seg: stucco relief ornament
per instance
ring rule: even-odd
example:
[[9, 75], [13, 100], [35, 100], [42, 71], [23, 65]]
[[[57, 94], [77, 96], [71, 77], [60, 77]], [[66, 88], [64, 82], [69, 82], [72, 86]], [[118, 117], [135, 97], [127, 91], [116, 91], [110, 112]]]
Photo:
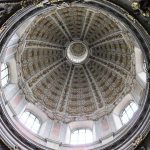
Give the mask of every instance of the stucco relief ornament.
[[18, 147], [15, 147], [14, 150], [22, 150]]
[[141, 143], [143, 139], [142, 135], [139, 135], [132, 144], [134, 149]]
[[2, 26], [0, 29], [0, 33], [4, 31], [6, 27], [7, 26]]

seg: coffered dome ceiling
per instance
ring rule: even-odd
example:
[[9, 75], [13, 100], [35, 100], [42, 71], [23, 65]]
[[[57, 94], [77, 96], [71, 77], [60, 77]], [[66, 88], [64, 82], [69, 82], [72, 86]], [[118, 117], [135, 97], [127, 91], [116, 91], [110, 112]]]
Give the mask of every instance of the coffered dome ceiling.
[[107, 14], [84, 6], [79, 6], [77, 5], [53, 10], [47, 13], [36, 17], [32, 25], [28, 28], [20, 41], [17, 54], [18, 70], [20, 70], [19, 74], [19, 84], [26, 96], [27, 100], [32, 102], [48, 114], [50, 118], [66, 121], [72, 121], [81, 118], [92, 119], [96, 119], [105, 114], [111, 112], [117, 103], [128, 93], [132, 90], [132, 83], [135, 75], [134, 62], [134, 51], [129, 32], [114, 18]]

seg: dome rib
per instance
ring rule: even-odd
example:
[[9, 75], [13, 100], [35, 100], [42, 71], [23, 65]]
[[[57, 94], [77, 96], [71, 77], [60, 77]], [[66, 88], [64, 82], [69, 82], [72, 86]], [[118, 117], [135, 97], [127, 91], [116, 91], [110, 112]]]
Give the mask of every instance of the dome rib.
[[65, 48], [65, 47], [61, 45], [48, 42], [41, 41], [37, 40], [26, 40], [26, 43], [25, 48], [38, 48], [36, 47], [41, 48], [45, 48], [55, 50], [62, 50], [62, 52]]
[[69, 88], [72, 81], [72, 79], [74, 72], [74, 67], [75, 66], [71, 65], [70, 69], [65, 82], [62, 92], [61, 96], [58, 103], [56, 111], [65, 112], [66, 112], [67, 99], [68, 99]]
[[114, 40], [118, 40], [122, 39], [122, 35], [120, 35], [124, 32], [122, 31], [116, 31], [114, 32], [109, 34], [95, 41], [88, 46], [92, 49], [93, 49], [93, 48], [98, 46], [101, 45], [106, 42], [110, 42]]
[[72, 36], [69, 31], [66, 25], [65, 24], [65, 23], [57, 11], [53, 14], [51, 14], [51, 17], [55, 22], [63, 33], [69, 41], [72, 41]]
[[[53, 69], [55, 70], [52, 70], [50, 74], [47, 74], [47, 76], [43, 78], [42, 78], [41, 82], [40, 82], [35, 86], [33, 90], [35, 95], [37, 99], [41, 99], [41, 101], [45, 99], [46, 104], [47, 108], [49, 108], [53, 107], [52, 110], [55, 111], [57, 107], [57, 105], [61, 96], [63, 85], [64, 85], [66, 80], [65, 76], [68, 74], [69, 70], [69, 65], [64, 61], [56, 68]], [[42, 91], [43, 98], [42, 98], [41, 94], [40, 96], [37, 90], [39, 89], [41, 91]], [[59, 76], [60, 73], [62, 73], [62, 76]], [[65, 68], [65, 69], [62, 68], [66, 67]], [[52, 107], [51, 105], [52, 103]]]
[[[68, 40], [65, 36], [61, 29], [59, 27], [56, 23], [51, 17], [47, 16], [47, 17], [42, 18], [38, 21], [33, 23], [33, 25], [29, 31], [27, 38], [27, 40], [36, 40], [34, 39], [39, 40], [45, 42], [49, 42], [54, 44], [58, 44], [64, 46], [64, 45]], [[44, 30], [43, 28], [44, 26]], [[50, 35], [52, 36], [49, 36]]]
[[82, 66], [75, 66], [74, 74], [72, 83], [70, 87], [71, 91], [70, 89], [69, 98], [69, 103], [67, 111], [69, 115], [70, 113], [75, 116], [78, 115], [89, 114], [89, 112], [87, 111], [85, 106], [86, 102], [91, 104], [92, 105], [88, 105], [88, 108], [92, 109], [93, 112], [95, 110], [95, 106], [93, 100], [93, 96], [91, 95], [93, 95], [89, 88], [88, 83], [85, 76], [85, 73]]
[[66, 58], [63, 58], [61, 59], [49, 66], [47, 66], [49, 67], [45, 69], [42, 71], [42, 75], [40, 72], [37, 76], [36, 74], [36, 78], [32, 79], [29, 83], [30, 86], [31, 84], [31, 87], [29, 88], [33, 89], [36, 85], [38, 83], [45, 77], [49, 75], [50, 73], [61, 65], [66, 61]]
[[85, 20], [83, 25], [83, 29], [82, 30], [80, 39], [83, 40], [85, 39], [88, 31], [90, 27], [92, 21], [94, 17], [95, 13], [89, 10], [87, 10], [85, 16]]
[[111, 42], [109, 43], [113, 42], [123, 40], [122, 33], [124, 32], [120, 31], [117, 31], [112, 34], [111, 32], [109, 35], [108, 35], [96, 41], [95, 41], [88, 46], [92, 49], [99, 46], [106, 44], [104, 43], [108, 43]]
[[67, 84], [65, 92], [63, 96], [64, 96], [61, 102], [61, 104], [59, 110], [60, 112], [64, 112], [66, 114], [68, 104], [70, 89], [71, 85], [74, 73], [74, 65], [72, 65], [71, 68], [70, 75], [68, 80], [68, 84]]
[[126, 72], [123, 70], [121, 70], [120, 66], [115, 66], [117, 65], [112, 63], [109, 61], [105, 61], [107, 60], [100, 58], [95, 57], [97, 56], [90, 56], [90, 59], [95, 62], [103, 66], [103, 67], [107, 67], [106, 68], [111, 70], [113, 72], [118, 75], [122, 78], [125, 79], [128, 72]]
[[83, 65], [83, 67], [89, 82], [89, 86], [91, 86], [91, 88], [93, 95], [96, 105], [97, 109], [102, 108], [105, 104], [105, 103], [102, 96], [101, 92], [99, 91], [96, 83], [94, 78], [93, 77], [91, 73], [86, 65]]
[[81, 37], [82, 27], [84, 23], [84, 20], [86, 11], [87, 10], [83, 8], [85, 7], [77, 7], [73, 6], [71, 7], [67, 7], [67, 10], [66, 8], [57, 10], [58, 13], [60, 17], [61, 17], [69, 32], [72, 36], [73, 39], [78, 38], [79, 40], [80, 35]]
[[[124, 86], [124, 81], [121, 77], [117, 76], [117, 74], [115, 75], [114, 73], [110, 74], [111, 71], [106, 68], [103, 69], [103, 74], [101, 71], [102, 70], [101, 67], [103, 68], [100, 64], [92, 60], [91, 62], [90, 60], [91, 65], [88, 66], [90, 66], [89, 69], [91, 73], [92, 71], [92, 75], [94, 78], [96, 83], [99, 85], [97, 89], [99, 90], [97, 91], [101, 91], [102, 95], [104, 98], [106, 104], [112, 103], [117, 99], [119, 95], [118, 93], [122, 92], [122, 90]], [[101, 72], [101, 75], [99, 75], [97, 70], [99, 70], [99, 72]], [[108, 80], [110, 80], [110, 78], [112, 83], [109, 83]], [[116, 92], [117, 88], [119, 91]], [[105, 78], [108, 77], [107, 79]], [[119, 83], [117, 82], [120, 81]], [[114, 86], [113, 88], [111, 87]]]
[[34, 83], [36, 79], [40, 78], [40, 76], [52, 69], [58, 62], [58, 64], [62, 61], [59, 60], [56, 64], [56, 62], [50, 65], [45, 68], [42, 69], [38, 72], [32, 76], [26, 81], [29, 85], [30, 86], [32, 86]]

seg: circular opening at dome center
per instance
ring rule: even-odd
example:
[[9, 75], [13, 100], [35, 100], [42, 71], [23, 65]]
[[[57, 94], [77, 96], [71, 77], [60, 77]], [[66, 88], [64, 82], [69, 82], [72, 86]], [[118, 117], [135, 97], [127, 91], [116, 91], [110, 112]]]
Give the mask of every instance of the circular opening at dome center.
[[88, 55], [88, 51], [87, 47], [84, 43], [80, 42], [72, 42], [68, 47], [67, 52], [67, 56], [70, 61], [74, 63], [78, 63], [77, 64], [81, 63], [86, 60], [86, 59]]

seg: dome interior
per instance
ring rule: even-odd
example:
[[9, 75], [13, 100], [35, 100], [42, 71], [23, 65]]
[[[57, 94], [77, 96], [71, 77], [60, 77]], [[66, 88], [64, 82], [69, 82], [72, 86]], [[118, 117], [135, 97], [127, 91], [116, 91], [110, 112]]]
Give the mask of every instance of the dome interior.
[[[73, 6], [52, 11], [48, 14], [43, 14], [43, 16], [36, 18], [30, 27], [26, 30], [26, 34], [23, 35], [18, 48], [17, 56], [19, 64], [21, 68], [21, 72], [20, 85], [25, 82], [25, 87], [23, 90], [28, 100], [33, 102], [33, 103], [41, 106], [48, 114], [53, 113], [57, 114], [58, 118], [61, 119], [67, 114], [69, 119], [73, 120], [78, 117], [83, 116], [89, 119], [93, 119], [94, 114], [105, 110], [109, 107], [111, 112], [117, 101], [118, 101], [132, 89], [131, 85], [133, 78], [135, 69], [134, 68], [134, 60], [131, 59], [134, 52], [131, 41], [129, 44], [130, 37], [128, 35], [128, 31], [124, 29], [123, 25], [117, 23], [113, 17], [107, 16], [102, 12], [98, 12], [87, 7]], [[76, 56], [73, 52], [77, 53], [81, 55], [83, 46], [85, 46], [84, 50], [85, 52], [82, 57]], [[71, 58], [67, 59], [67, 51], [67, 50], [70, 45]], [[76, 50], [71, 51], [75, 47]], [[75, 62], [73, 60], [75, 56]]]

